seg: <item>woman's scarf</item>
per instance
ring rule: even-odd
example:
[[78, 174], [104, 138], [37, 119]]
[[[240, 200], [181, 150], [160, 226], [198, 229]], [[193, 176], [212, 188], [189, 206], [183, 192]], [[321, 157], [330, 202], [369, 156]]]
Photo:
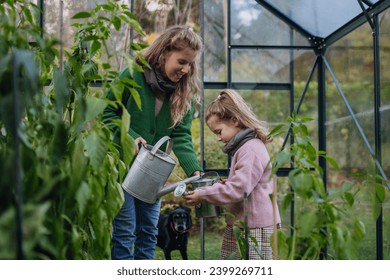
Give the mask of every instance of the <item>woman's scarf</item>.
[[222, 149], [223, 151], [231, 156], [233, 156], [236, 151], [249, 140], [256, 138], [255, 130], [248, 128], [245, 129], [243, 129], [240, 131], [227, 143], [225, 145]]
[[151, 87], [153, 92], [157, 94], [171, 94], [175, 91], [176, 87], [176, 83], [174, 83], [168, 79], [169, 78], [164, 77], [159, 69], [150, 69], [146, 67], [144, 69], [144, 73], [146, 81]]

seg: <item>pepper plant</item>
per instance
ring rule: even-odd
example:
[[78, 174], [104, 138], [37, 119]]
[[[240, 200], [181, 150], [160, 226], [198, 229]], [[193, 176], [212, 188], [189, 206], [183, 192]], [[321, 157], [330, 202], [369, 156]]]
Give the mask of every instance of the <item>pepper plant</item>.
[[[73, 25], [76, 29], [74, 45], [71, 51], [65, 53], [64, 69], [59, 68], [58, 40], [45, 37], [38, 23], [41, 12], [39, 7], [30, 1], [18, 0], [5, 0], [0, 6], [0, 180], [0, 231], [2, 235], [0, 242], [0, 259], [110, 259], [110, 226], [123, 201], [121, 181], [133, 154], [133, 142], [126, 132], [121, 134], [125, 157], [121, 159], [112, 141], [113, 135], [107, 124], [103, 123], [101, 118], [104, 108], [109, 104], [120, 107], [124, 88], [129, 86], [137, 101], [134, 89], [137, 85], [132, 79], [119, 79], [110, 62], [112, 57], [107, 46], [112, 30], [117, 30], [123, 25], [128, 24], [142, 36], [144, 32], [127, 6], [111, 0], [88, 11], [78, 13], [72, 18], [77, 22]], [[124, 131], [128, 130], [130, 118], [127, 112], [123, 110], [122, 118], [110, 125], [117, 125]], [[104, 93], [112, 89], [118, 102], [106, 101]], [[102, 87], [91, 92], [91, 82], [101, 80]], [[131, 48], [136, 53], [143, 48], [142, 44], [132, 43]], [[132, 56], [126, 55], [128, 66], [135, 67]]]
[[[359, 259], [359, 245], [365, 235], [365, 225], [354, 212], [355, 195], [359, 192], [359, 187], [350, 182], [346, 182], [336, 189], [326, 190], [323, 178], [323, 171], [318, 162], [319, 157], [323, 157], [335, 170], [339, 169], [337, 162], [323, 151], [317, 151], [312, 145], [307, 124], [311, 119], [294, 114], [289, 120], [292, 136], [294, 140], [290, 146], [282, 150], [272, 159], [274, 175], [280, 167], [291, 164], [292, 168], [287, 178], [291, 189], [281, 200], [281, 212], [287, 211], [293, 201], [294, 205], [294, 225], [290, 227], [291, 235], [284, 231], [278, 231], [278, 255], [283, 259]], [[271, 131], [271, 135], [278, 135], [282, 129], [282, 125]]]

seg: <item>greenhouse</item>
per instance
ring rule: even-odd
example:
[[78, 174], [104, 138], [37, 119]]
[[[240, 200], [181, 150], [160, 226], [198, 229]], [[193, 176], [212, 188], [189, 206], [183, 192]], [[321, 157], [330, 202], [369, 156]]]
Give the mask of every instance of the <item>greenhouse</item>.
[[[170, 26], [187, 25], [201, 37], [203, 46], [200, 58], [201, 95], [192, 117], [191, 133], [197, 159], [204, 172], [213, 172], [225, 180], [231, 171], [232, 157], [222, 152], [223, 145], [209, 128], [205, 120], [206, 109], [224, 89], [233, 89], [248, 103], [258, 119], [266, 122], [273, 140], [267, 144], [274, 185], [270, 198], [280, 209], [281, 229], [275, 229], [271, 242], [274, 257], [281, 260], [390, 260], [390, 143], [390, 0], [145, 0], [103, 0], [85, 1], [5, 0], [0, 7], [0, 177], [0, 230], [3, 234], [0, 244], [0, 259], [111, 260], [112, 223], [124, 201], [122, 182], [135, 155], [134, 138], [128, 133], [120, 134], [123, 150], [119, 151], [112, 140], [116, 136], [103, 119], [104, 110], [116, 102], [123, 102], [126, 89], [137, 101], [134, 78], [118, 79], [125, 67], [138, 70], [135, 61], [143, 61], [142, 51]], [[208, 217], [195, 215], [196, 209], [190, 206], [193, 225], [188, 244], [188, 260], [215, 260], [219, 258], [226, 213]], [[169, 193], [161, 197], [161, 213], [185, 202], [182, 197]], [[187, 176], [184, 166], [176, 165], [166, 182], [172, 184]], [[122, 131], [130, 131], [132, 115], [121, 113], [115, 124]], [[155, 260], [164, 259], [164, 251], [156, 247]], [[237, 245], [248, 245], [248, 237], [237, 237]], [[171, 259], [183, 259], [178, 251], [173, 251]], [[106, 92], [114, 93], [115, 101], [106, 99]], [[247, 252], [240, 251], [242, 259], [247, 259]]]

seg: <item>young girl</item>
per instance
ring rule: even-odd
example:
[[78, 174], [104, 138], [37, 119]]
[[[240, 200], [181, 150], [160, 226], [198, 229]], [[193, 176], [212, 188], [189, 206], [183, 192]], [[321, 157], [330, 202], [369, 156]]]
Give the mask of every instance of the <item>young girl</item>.
[[[202, 44], [201, 37], [188, 26], [175, 26], [168, 29], [155, 40], [143, 53], [151, 68], [144, 67], [144, 73], [136, 71], [131, 73], [127, 67], [121, 74], [119, 78], [132, 77], [140, 87], [135, 88], [138, 92], [141, 99], [142, 111], [137, 105], [127, 89], [123, 94], [130, 96], [125, 105], [131, 117], [130, 128], [128, 132], [134, 139], [137, 153], [139, 143], [153, 145], [164, 136], [170, 136], [173, 140], [173, 150], [187, 176], [199, 175], [201, 170], [192, 142], [191, 127], [195, 103], [200, 99], [199, 61]], [[113, 222], [112, 245], [111, 255], [112, 259], [154, 259], [158, 231], [157, 226], [160, 210], [160, 200], [153, 204], [146, 203], [136, 198], [124, 191], [125, 202]], [[116, 107], [108, 106], [103, 116], [106, 121], [121, 117]], [[114, 139], [120, 148], [119, 134], [117, 132]], [[107, 97], [115, 101], [113, 93], [109, 92]]]
[[233, 226], [236, 220], [245, 221], [243, 203], [244, 193], [248, 194], [247, 226], [250, 230], [249, 236], [255, 237], [258, 243], [258, 252], [254, 249], [254, 244], [249, 237], [249, 259], [273, 259], [270, 237], [273, 232], [274, 219], [280, 225], [280, 216], [277, 206], [275, 213], [270, 196], [273, 190], [273, 184], [270, 178], [271, 168], [267, 165], [270, 159], [265, 144], [272, 140], [268, 134], [264, 124], [258, 120], [252, 111], [239, 94], [233, 90], [225, 89], [219, 95], [208, 107], [206, 113], [206, 122], [209, 128], [217, 137], [218, 141], [225, 143], [222, 151], [232, 156], [231, 167], [228, 178], [223, 182], [216, 183], [212, 186], [190, 192], [184, 197], [189, 205], [196, 205], [204, 201], [217, 205], [222, 205], [226, 212], [233, 214], [234, 218], [227, 215], [226, 220], [227, 226], [224, 231], [221, 252], [222, 260], [235, 251], [238, 257], [239, 255], [233, 233]]

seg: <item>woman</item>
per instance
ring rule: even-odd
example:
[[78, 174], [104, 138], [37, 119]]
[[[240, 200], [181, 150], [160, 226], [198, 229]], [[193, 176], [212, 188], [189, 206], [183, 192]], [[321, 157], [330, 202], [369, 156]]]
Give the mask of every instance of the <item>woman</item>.
[[[143, 67], [144, 72], [134, 71], [131, 75], [140, 87], [135, 88], [139, 93], [141, 100], [142, 110], [139, 109], [129, 92], [124, 92], [129, 98], [125, 106], [131, 116], [131, 121], [129, 133], [134, 139], [137, 154], [139, 144], [147, 144], [153, 145], [164, 136], [170, 136], [173, 140], [173, 151], [178, 159], [180, 164], [187, 176], [200, 175], [201, 168], [198, 163], [192, 142], [191, 127], [195, 103], [200, 101], [199, 59], [202, 46], [201, 38], [188, 26], [175, 26], [168, 29], [162, 34], [142, 53], [151, 67]], [[160, 210], [160, 200], [153, 204], [145, 203], [124, 191], [125, 201], [120, 211], [113, 221], [112, 248], [111, 253], [112, 259], [154, 259], [158, 231], [157, 226]], [[120, 118], [117, 108], [108, 106], [103, 115], [105, 120]], [[121, 72], [120, 78], [131, 76], [128, 68]], [[113, 94], [109, 93], [107, 97], [114, 100]], [[119, 136], [115, 140], [119, 144]]]

